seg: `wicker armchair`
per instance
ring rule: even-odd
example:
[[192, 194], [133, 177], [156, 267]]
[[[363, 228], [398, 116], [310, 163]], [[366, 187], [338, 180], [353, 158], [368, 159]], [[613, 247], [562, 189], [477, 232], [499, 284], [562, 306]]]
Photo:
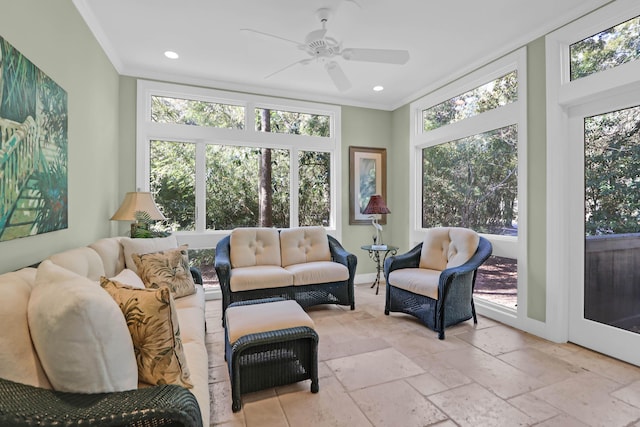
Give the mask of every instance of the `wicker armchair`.
[[492, 246], [490, 242], [469, 229], [440, 227], [427, 230], [426, 240], [404, 254], [388, 258], [384, 265], [384, 273], [387, 284], [386, 293], [385, 314], [392, 312], [402, 312], [416, 317], [425, 325], [439, 334], [439, 339], [445, 339], [445, 328], [471, 318], [478, 324], [473, 299], [473, 291], [478, 267], [488, 259], [492, 252]]
[[122, 392], [91, 394], [65, 393], [26, 385], [0, 378], [0, 425], [9, 427], [30, 426], [46, 427], [53, 426], [153, 427], [158, 426], [185, 427], [202, 427], [202, 418], [198, 404], [193, 394], [185, 388], [175, 385], [163, 385]]

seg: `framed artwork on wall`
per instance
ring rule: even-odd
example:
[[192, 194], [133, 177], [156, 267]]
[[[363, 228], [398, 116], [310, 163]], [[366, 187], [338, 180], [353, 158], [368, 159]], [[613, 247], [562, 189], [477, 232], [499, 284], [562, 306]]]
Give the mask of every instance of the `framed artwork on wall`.
[[[372, 195], [379, 194], [386, 200], [386, 149], [382, 148], [373, 148], [349, 146], [349, 153], [349, 224], [354, 225], [371, 225], [371, 216], [362, 213]], [[386, 215], [382, 215], [379, 221], [380, 224], [386, 224]]]
[[67, 141], [67, 93], [46, 74], [25, 57], [6, 40], [0, 36], [0, 242], [68, 228], [67, 170], [68, 166]]

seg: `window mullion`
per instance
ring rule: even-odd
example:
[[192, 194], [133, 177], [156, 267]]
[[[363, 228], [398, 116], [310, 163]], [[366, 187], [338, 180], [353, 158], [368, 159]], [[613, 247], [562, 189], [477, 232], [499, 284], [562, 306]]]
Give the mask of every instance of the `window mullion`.
[[206, 145], [204, 141], [198, 140], [196, 143], [196, 157], [195, 162], [196, 168], [195, 173], [196, 209], [195, 228], [196, 232], [201, 233], [206, 230], [206, 175]]
[[295, 147], [290, 150], [290, 227], [299, 226], [299, 154], [299, 150]]

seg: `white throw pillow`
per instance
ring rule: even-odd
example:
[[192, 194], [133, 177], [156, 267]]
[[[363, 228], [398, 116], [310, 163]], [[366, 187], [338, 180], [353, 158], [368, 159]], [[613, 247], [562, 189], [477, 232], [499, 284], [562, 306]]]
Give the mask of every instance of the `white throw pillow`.
[[136, 389], [138, 381], [137, 369], [132, 340], [123, 315], [116, 302], [97, 283], [54, 264], [47, 260], [41, 263], [36, 274], [36, 285], [31, 294], [28, 306], [28, 321], [33, 343], [44, 370], [54, 389], [67, 392], [96, 393], [122, 391]]
[[126, 268], [115, 276], [108, 279], [114, 281], [115, 281], [137, 289], [145, 289], [144, 283], [138, 274], [132, 270]]
[[163, 238], [133, 238], [123, 237], [120, 241], [124, 250], [125, 262], [126, 268], [130, 269], [137, 273], [137, 267], [132, 258], [132, 254], [145, 254], [162, 251], [170, 249], [174, 249], [178, 247], [177, 241], [175, 235], [171, 235]]

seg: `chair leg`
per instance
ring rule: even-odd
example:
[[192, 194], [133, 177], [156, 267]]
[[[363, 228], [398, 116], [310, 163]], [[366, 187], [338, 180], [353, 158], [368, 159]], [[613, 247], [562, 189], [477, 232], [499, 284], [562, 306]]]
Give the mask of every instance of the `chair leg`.
[[440, 340], [444, 340], [445, 338], [444, 328], [443, 330], [439, 332], [438, 337]]
[[477, 319], [475, 308], [475, 305], [473, 299], [473, 297], [471, 301], [472, 314], [474, 322], [474, 324], [478, 324]]

